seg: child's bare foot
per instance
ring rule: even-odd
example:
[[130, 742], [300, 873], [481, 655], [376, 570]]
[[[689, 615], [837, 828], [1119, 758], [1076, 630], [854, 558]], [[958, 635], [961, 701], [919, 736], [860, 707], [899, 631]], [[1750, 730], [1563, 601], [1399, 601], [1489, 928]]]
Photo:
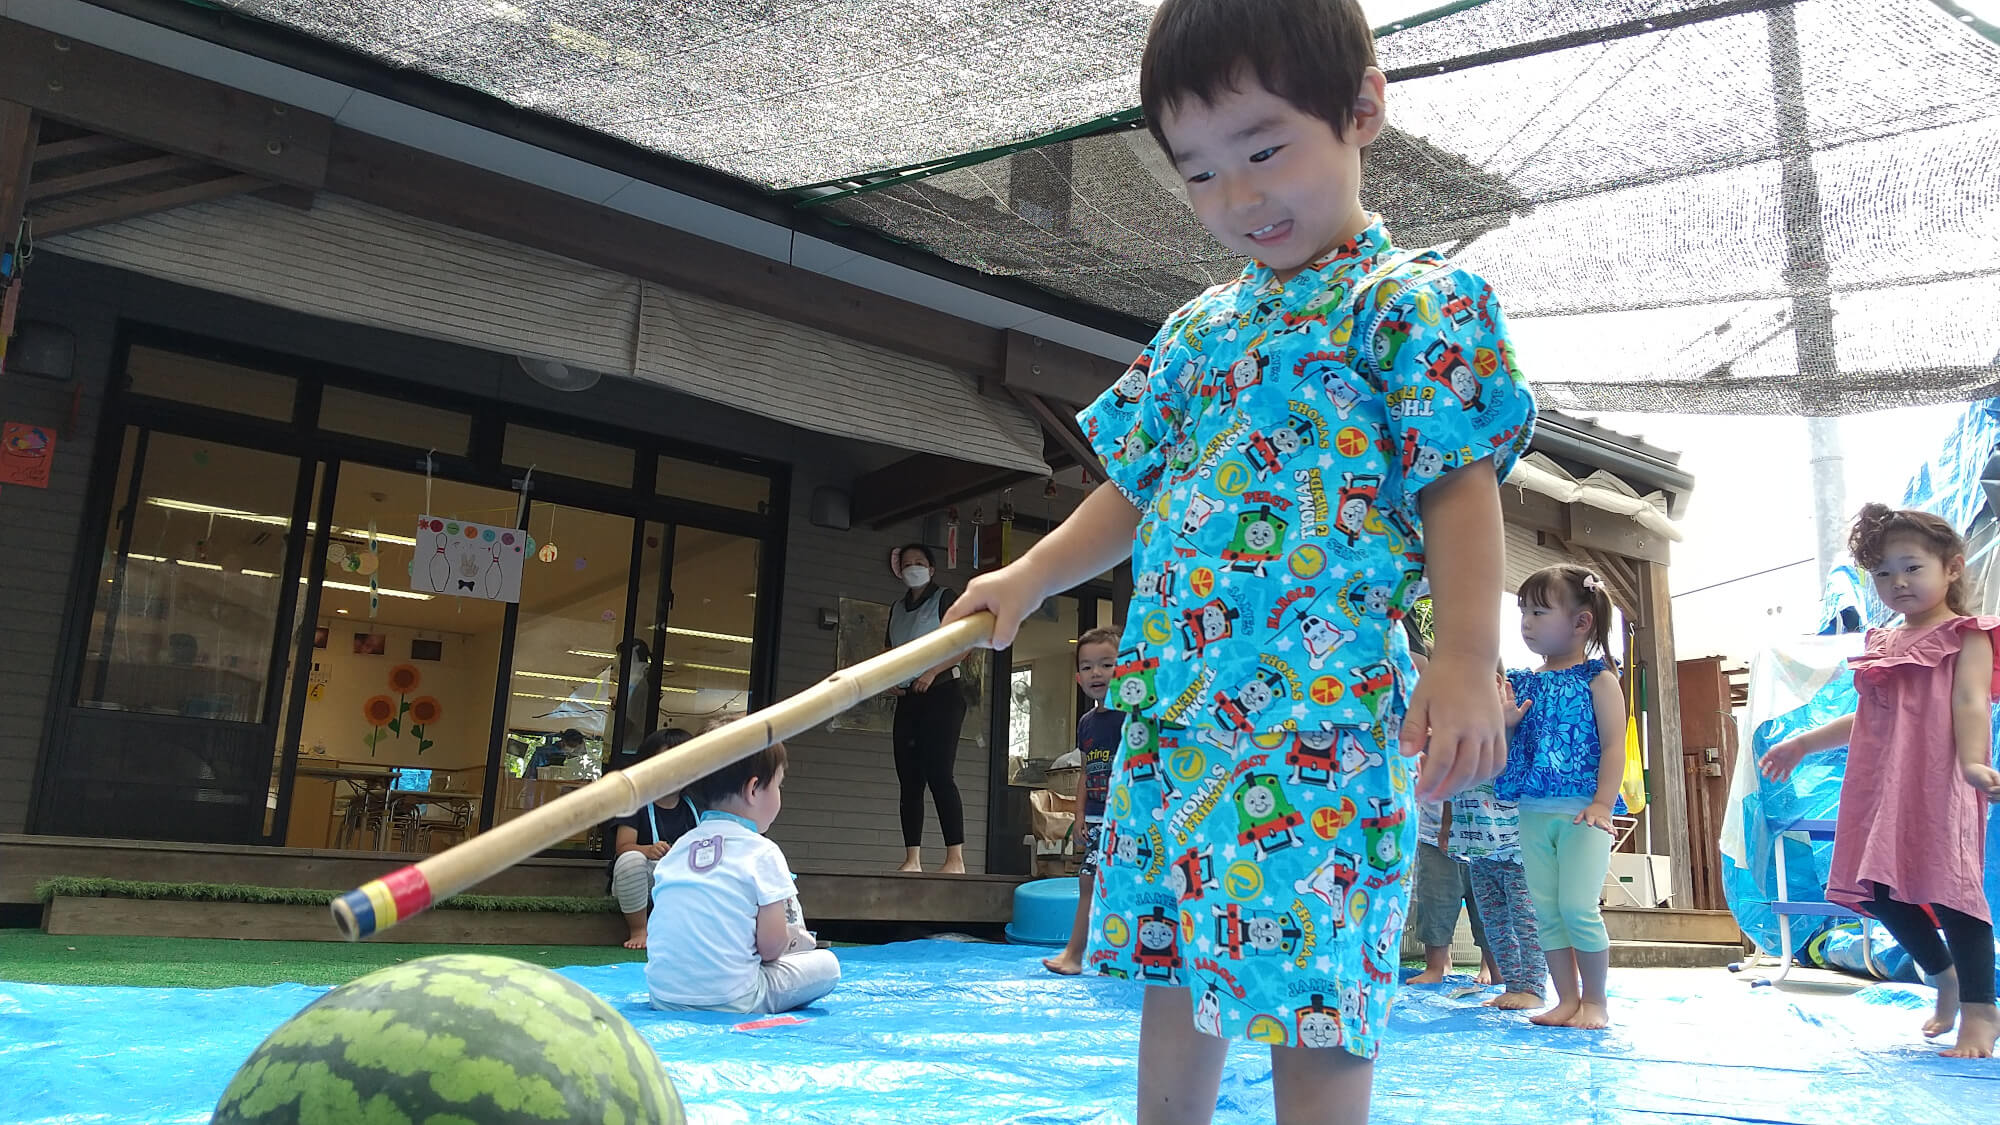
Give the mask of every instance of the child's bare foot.
[[1080, 954], [1074, 954], [1065, 949], [1062, 953], [1054, 957], [1042, 959], [1042, 963], [1047, 970], [1058, 975], [1079, 975], [1082, 967]]
[[628, 926], [628, 939], [622, 944], [625, 949], [645, 949], [647, 945], [647, 931], [645, 925], [642, 924]]
[[1579, 1029], [1606, 1029], [1611, 1025], [1607, 1005], [1587, 1002], [1579, 1004], [1574, 1015], [1561, 1026]]
[[1489, 1006], [1504, 1010], [1529, 1010], [1540, 1007], [1545, 1001], [1543, 996], [1532, 993], [1509, 991], [1486, 1001], [1484, 1006]]
[[1964, 1004], [1959, 1014], [1959, 1031], [1955, 1044], [1942, 1053], [1944, 1057], [1965, 1058], [1983, 1058], [1992, 1057], [1997, 1036], [2000, 1036], [2000, 1010], [1993, 1004]]
[[1926, 1038], [1938, 1038], [1957, 1024], [1960, 1011], [1958, 983], [1955, 968], [1951, 968], [1931, 979], [1937, 990], [1937, 995], [1933, 1016], [1923, 1025], [1923, 1033]]
[[1475, 983], [1486, 986], [1502, 983], [1499, 977], [1489, 966], [1482, 964], [1475, 977]]
[[1561, 1000], [1557, 1005], [1546, 1011], [1530, 1017], [1530, 1023], [1541, 1026], [1567, 1026], [1569, 1021], [1576, 1015], [1581, 1005], [1580, 999]]
[[1408, 984], [1434, 984], [1441, 983], [1445, 978], [1444, 970], [1432, 969], [1427, 969], [1417, 975], [1409, 978], [1404, 982]]

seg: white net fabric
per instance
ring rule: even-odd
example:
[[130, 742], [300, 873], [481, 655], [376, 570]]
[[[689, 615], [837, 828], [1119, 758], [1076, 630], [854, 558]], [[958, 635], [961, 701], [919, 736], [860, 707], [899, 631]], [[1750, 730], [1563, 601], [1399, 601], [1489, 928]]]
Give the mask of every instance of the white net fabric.
[[[2000, 390], [2000, 51], [1992, 29], [1941, 0], [1490, 0], [1381, 35], [1378, 55], [1391, 77], [1391, 132], [1370, 151], [1365, 199], [1403, 245], [1443, 244], [1494, 283], [1514, 325], [1523, 363], [1548, 404], [1564, 409], [1826, 414], [1984, 396]], [[1111, 129], [919, 178], [879, 182], [873, 175], [1077, 127], [1133, 105], [1139, 49], [1153, 4], [1140, 0], [895, 4], [855, 0], [755, 4], [459, 0], [394, 11], [358, 0], [226, 0], [230, 6], [661, 152], [779, 189], [840, 182], [863, 189], [807, 201], [821, 215], [924, 247], [948, 260], [1151, 322], [1240, 265], [1201, 230], [1144, 130]]]
[[1138, 49], [1155, 4], [1137, 0], [1049, 2], [958, 0], [679, 0], [442, 0], [397, 4], [355, 0], [221, 0], [224, 6], [659, 152], [724, 171], [768, 188], [814, 183], [1033, 137], [1136, 105]]

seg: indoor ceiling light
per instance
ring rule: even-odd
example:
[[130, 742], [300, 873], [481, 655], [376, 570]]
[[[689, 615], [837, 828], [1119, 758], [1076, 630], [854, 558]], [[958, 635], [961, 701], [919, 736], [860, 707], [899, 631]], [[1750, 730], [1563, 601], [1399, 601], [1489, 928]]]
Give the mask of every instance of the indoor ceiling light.
[[753, 637], [673, 627], [668, 627], [664, 631], [669, 634], [732, 642], [746, 644], [753, 644]]
[[[596, 705], [595, 701], [587, 700], [577, 700], [573, 697], [561, 697], [525, 692], [510, 692], [512, 696], [517, 698], [546, 700], [557, 702], [573, 702], [582, 705]], [[681, 694], [698, 694], [697, 689], [692, 689], [672, 687], [663, 687], [663, 691]]]
[[583, 657], [610, 660], [615, 659], [617, 654], [613, 652], [590, 650], [569, 649], [567, 654]]
[[[393, 534], [377, 530], [374, 538], [380, 543], [386, 543], [408, 547], [414, 547], [417, 541], [414, 537]], [[331, 535], [359, 540], [365, 543], [369, 536], [367, 529], [337, 526], [331, 529]], [[316, 530], [315, 525], [308, 523], [308, 530]]]
[[743, 669], [689, 662], [680, 662], [668, 661], [669, 665], [673, 666], [746, 676], [750, 674], [748, 669]]
[[599, 683], [601, 678], [592, 676], [579, 676], [530, 671], [515, 671], [514, 675], [522, 677], [553, 680], [577, 683]]
[[[145, 503], [168, 510], [208, 515], [273, 526], [289, 528], [290, 520], [285, 517], [261, 514], [238, 509], [162, 497], [148, 497]], [[378, 542], [410, 547], [417, 545], [415, 537], [378, 531], [373, 536]], [[334, 526], [331, 535], [365, 542], [370, 536], [365, 528]], [[308, 531], [318, 530], [316, 523], [308, 522], [306, 526]]]
[[216, 571], [221, 571], [225, 569], [221, 565], [198, 561], [182, 559], [176, 561], [177, 565], [197, 569]]
[[163, 509], [215, 516], [281, 527], [290, 527], [290, 519], [283, 517], [264, 515], [242, 510], [162, 497], [148, 497], [146, 503]]
[[[383, 597], [425, 601], [432, 600], [436, 595], [383, 587], [373, 591]], [[364, 593], [372, 592], [367, 585], [328, 580], [322, 583], [322, 588]], [[306, 580], [301, 577], [300, 581], [303, 585]]]

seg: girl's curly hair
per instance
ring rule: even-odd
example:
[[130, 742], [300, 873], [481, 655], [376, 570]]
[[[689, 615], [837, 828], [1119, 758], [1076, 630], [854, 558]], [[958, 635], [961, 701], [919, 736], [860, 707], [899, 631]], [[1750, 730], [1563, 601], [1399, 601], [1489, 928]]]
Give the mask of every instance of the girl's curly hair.
[[[1899, 535], [1914, 538], [1945, 565], [1964, 556], [1966, 542], [1947, 521], [1933, 514], [1913, 509], [1892, 509], [1880, 503], [1870, 503], [1863, 507], [1856, 518], [1848, 540], [1850, 552], [1864, 571], [1871, 571], [1881, 564], [1889, 539]], [[1947, 589], [1946, 604], [1956, 615], [1971, 615], [1973, 600], [1968, 576], [1962, 571]]]

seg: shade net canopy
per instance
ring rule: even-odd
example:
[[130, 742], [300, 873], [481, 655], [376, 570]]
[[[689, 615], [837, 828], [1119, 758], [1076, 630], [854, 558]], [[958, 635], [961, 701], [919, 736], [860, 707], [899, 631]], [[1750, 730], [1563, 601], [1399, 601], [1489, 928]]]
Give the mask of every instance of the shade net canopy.
[[[1390, 128], [1369, 153], [1364, 200], [1403, 245], [1442, 245], [1496, 287], [1543, 403], [1566, 410], [1829, 414], [1990, 396], [2000, 390], [2000, 37], [1985, 0], [1489, 0], [1416, 15], [1378, 27], [1378, 59], [1390, 78]], [[1022, 280], [1080, 302], [1153, 322], [1242, 264], [1204, 232], [1136, 113], [1138, 61], [1152, 2], [651, 4], [537, 0], [382, 5], [354, 0], [227, 0], [229, 6], [753, 183], [833, 221], [867, 228], [986, 274]]]

